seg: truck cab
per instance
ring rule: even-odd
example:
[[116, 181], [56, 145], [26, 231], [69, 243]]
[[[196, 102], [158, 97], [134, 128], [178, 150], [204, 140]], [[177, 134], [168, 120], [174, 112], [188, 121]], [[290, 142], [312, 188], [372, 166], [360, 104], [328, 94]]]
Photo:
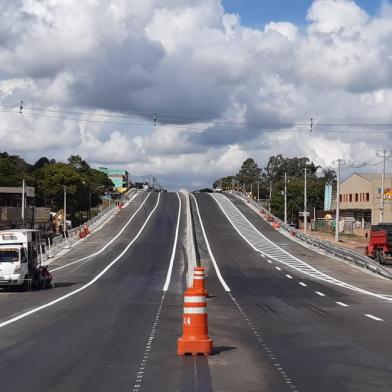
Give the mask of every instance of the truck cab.
[[25, 229], [14, 230], [0, 231], [0, 287], [20, 286], [26, 289], [37, 282], [39, 280], [41, 260], [39, 259], [41, 247], [40, 246], [40, 234], [39, 230]]

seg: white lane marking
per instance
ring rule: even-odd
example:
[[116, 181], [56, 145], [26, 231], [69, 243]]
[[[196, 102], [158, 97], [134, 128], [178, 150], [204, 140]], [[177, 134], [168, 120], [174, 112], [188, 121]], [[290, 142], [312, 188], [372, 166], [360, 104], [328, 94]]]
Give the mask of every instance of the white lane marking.
[[302, 282], [298, 282], [301, 286], [306, 287], [307, 287], [307, 284], [306, 284]]
[[67, 294], [45, 304], [26, 312], [19, 315], [15, 317], [0, 323], [0, 328], [4, 327], [8, 325], [40, 311], [47, 308], [52, 306], [66, 299], [75, 295], [80, 292], [85, 290], [97, 281], [114, 265], [115, 265], [134, 243], [139, 237], [153, 214], [157, 208], [159, 204], [160, 200], [160, 192], [155, 206], [148, 216], [144, 223], [137, 234], [120, 254], [112, 261], [99, 273], [91, 280], [87, 283], [81, 287]]
[[321, 292], [317, 291], [315, 291], [316, 294], [320, 296], [325, 297], [325, 294]]
[[383, 319], [382, 319], [370, 314], [364, 314], [365, 316], [374, 320], [379, 321], [383, 321]]
[[286, 274], [286, 276], [287, 278], [292, 279], [292, 276], [288, 274]]
[[[259, 250], [246, 236], [242, 234], [238, 227], [234, 223], [222, 206], [218, 200], [218, 196], [222, 198], [232, 206], [232, 207], [242, 218], [257, 234], [259, 236], [269, 244], [275, 248], [276, 258], [273, 254], [268, 256], [268, 253], [264, 252], [266, 256], [271, 257], [276, 261], [288, 266], [295, 270], [319, 280], [328, 283], [366, 295], [392, 302], [392, 298], [363, 289], [344, 282], [319, 271], [315, 268], [304, 262], [291, 254], [274, 243], [259, 231], [226, 196], [219, 194], [209, 194], [215, 201], [232, 226], [245, 241], [258, 253], [262, 255], [263, 251]], [[282, 260], [281, 254], [278, 255], [277, 252], [283, 252], [286, 256], [287, 261]], [[296, 264], [292, 261], [296, 261]]]
[[177, 246], [178, 233], [180, 220], [181, 210], [181, 201], [178, 191], [177, 196], [179, 200], [179, 206], [175, 239], [173, 244], [172, 253], [170, 261], [170, 265], [168, 273], [164, 287], [163, 291], [164, 291], [156, 314], [154, 320], [150, 335], [147, 341], [145, 351], [138, 371], [136, 377], [135, 383], [133, 387], [132, 392], [139, 392], [143, 378], [145, 368], [146, 368], [149, 355], [152, 348], [153, 340], [154, 340], [159, 321], [167, 291], [170, 283], [171, 269], [172, 269], [174, 257]]
[[173, 248], [170, 261], [166, 279], [164, 284], [163, 291], [167, 291], [169, 287], [171, 278], [174, 261], [175, 255], [178, 239], [179, 230], [181, 213], [181, 199], [178, 192], [177, 191], [177, 195], [179, 203], [178, 213], [176, 229]]
[[[255, 328], [254, 324], [250, 320], [241, 306], [234, 296], [229, 292], [228, 294], [236, 306], [245, 321], [251, 330], [253, 334], [264, 350], [267, 354], [269, 358], [272, 362], [274, 366], [279, 373], [286, 384], [291, 384], [290, 388], [292, 392], [298, 392], [298, 391], [292, 380], [288, 377], [287, 373], [279, 362], [277, 362], [278, 358], [271, 350], [268, 345], [264, 341], [264, 339], [260, 332]], [[133, 391], [136, 392], [138, 391]]]
[[267, 260], [268, 263], [272, 264], [272, 261], [271, 260]]
[[277, 266], [275, 266], [275, 268], [276, 270], [281, 271], [281, 268]]
[[[96, 256], [103, 252], [108, 247], [123, 233], [126, 228], [132, 221], [136, 215], [141, 209], [149, 197], [151, 193], [149, 193], [140, 206], [126, 223], [116, 236], [111, 239], [108, 243], [99, 250], [98, 251], [86, 256], [82, 258], [64, 265], [50, 270], [51, 273], [65, 268], [74, 264], [79, 263], [85, 260]], [[137, 194], [129, 201], [131, 202], [138, 194]]]
[[347, 307], [350, 306], [342, 302], [336, 301], [336, 305], [337, 304], [343, 307]]
[[137, 373], [135, 383], [133, 386], [132, 392], [139, 392], [141, 385], [144, 373], [152, 346], [159, 320], [162, 310], [166, 294], [166, 291], [164, 291], [156, 314], [154, 320], [154, 321], [149, 338], [148, 338], [142, 361], [141, 362], [139, 369]]
[[223, 278], [220, 271], [214, 256], [212, 252], [204, 227], [201, 217], [197, 201], [194, 195], [192, 194], [191, 194], [195, 202], [197, 213], [202, 231], [205, 242], [213, 264], [214, 266], [215, 271], [221, 283], [225, 290], [225, 291], [229, 292], [231, 290], [230, 289]]
[[[277, 360], [276, 356], [272, 352], [265, 342], [261, 334], [255, 327], [246, 314], [236, 299], [228, 288], [228, 294], [236, 306], [243, 318], [262, 347], [267, 353], [272, 362]], [[216, 261], [208, 241], [201, 218], [198, 206], [197, 201], [194, 195], [192, 193], [192, 197], [194, 198], [198, 215], [202, 230], [203, 234], [211, 260], [215, 262], [214, 266], [216, 265]], [[275, 364], [277, 369], [280, 373], [286, 383], [292, 384], [290, 387], [292, 392], [299, 392], [295, 386], [287, 375], [287, 374], [279, 364]], [[132, 392], [139, 392], [139, 390], [137, 389]], [[224, 288], [225, 286], [221, 281]]]

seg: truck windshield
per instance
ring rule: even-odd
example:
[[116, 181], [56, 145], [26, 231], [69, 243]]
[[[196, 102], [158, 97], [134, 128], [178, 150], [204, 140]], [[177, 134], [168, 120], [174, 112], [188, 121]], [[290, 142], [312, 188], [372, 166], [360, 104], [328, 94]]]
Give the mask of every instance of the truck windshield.
[[18, 249], [10, 248], [3, 249], [5, 248], [1, 249], [0, 250], [0, 263], [13, 262], [18, 262], [19, 260], [19, 253]]

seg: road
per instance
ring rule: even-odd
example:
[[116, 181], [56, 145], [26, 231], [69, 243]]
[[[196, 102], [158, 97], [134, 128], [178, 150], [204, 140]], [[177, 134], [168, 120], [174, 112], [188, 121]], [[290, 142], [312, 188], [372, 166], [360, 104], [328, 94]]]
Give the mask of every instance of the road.
[[[28, 293], [0, 292], [0, 384], [3, 391], [203, 391], [392, 391], [392, 343], [388, 333], [392, 322], [391, 282], [358, 270], [350, 266], [311, 251], [281, 235], [240, 200], [229, 195], [232, 204], [208, 194], [196, 194], [191, 200], [200, 263], [207, 268], [208, 310], [210, 336], [215, 340], [213, 356], [176, 357], [176, 340], [181, 335], [183, 293], [186, 287], [187, 257], [185, 242], [187, 226], [184, 194], [180, 193], [139, 193], [132, 203], [102, 228], [51, 264], [56, 288]], [[262, 252], [257, 250], [258, 236], [252, 225], [273, 243]], [[225, 215], [226, 207], [241, 212], [246, 219], [234, 221], [233, 215]], [[311, 275], [318, 273], [328, 276], [324, 280]], [[289, 256], [281, 258], [282, 248]]]

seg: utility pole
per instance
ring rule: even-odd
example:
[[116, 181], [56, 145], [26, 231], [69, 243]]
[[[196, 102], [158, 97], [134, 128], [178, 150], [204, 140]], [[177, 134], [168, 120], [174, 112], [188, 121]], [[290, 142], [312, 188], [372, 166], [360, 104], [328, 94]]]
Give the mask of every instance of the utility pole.
[[339, 207], [340, 209], [340, 168], [343, 161], [342, 159], [338, 159], [337, 162], [337, 185], [336, 204], [336, 208], [335, 227], [335, 241], [338, 242], [339, 240], [339, 230], [340, 212]]
[[287, 223], [287, 174], [285, 171], [284, 176], [284, 223], [288, 224]]
[[304, 217], [304, 232], [306, 235], [307, 229], [307, 168], [305, 165], [304, 176], [304, 211], [303, 213]]
[[253, 199], [253, 181], [251, 184], [251, 193], [250, 191], [251, 195], [251, 199]]
[[271, 208], [272, 194], [272, 184], [270, 180], [269, 198], [269, 212], [271, 212]]
[[22, 227], [25, 228], [25, 179], [23, 179], [22, 184], [22, 200], [21, 211], [22, 223]]
[[257, 185], [257, 201], [259, 204], [260, 200], [260, 183], [258, 180]]
[[384, 217], [384, 188], [385, 176], [386, 156], [386, 149], [385, 149], [381, 151], [383, 159], [383, 167], [381, 177], [381, 186], [380, 205], [380, 223], [383, 223]]
[[66, 221], [67, 207], [67, 190], [65, 185], [63, 186], [64, 192], [64, 207], [63, 211], [64, 215], [63, 220], [63, 229], [65, 241], [66, 243], [65, 248], [69, 248], [70, 247], [68, 242], [67, 227]]

